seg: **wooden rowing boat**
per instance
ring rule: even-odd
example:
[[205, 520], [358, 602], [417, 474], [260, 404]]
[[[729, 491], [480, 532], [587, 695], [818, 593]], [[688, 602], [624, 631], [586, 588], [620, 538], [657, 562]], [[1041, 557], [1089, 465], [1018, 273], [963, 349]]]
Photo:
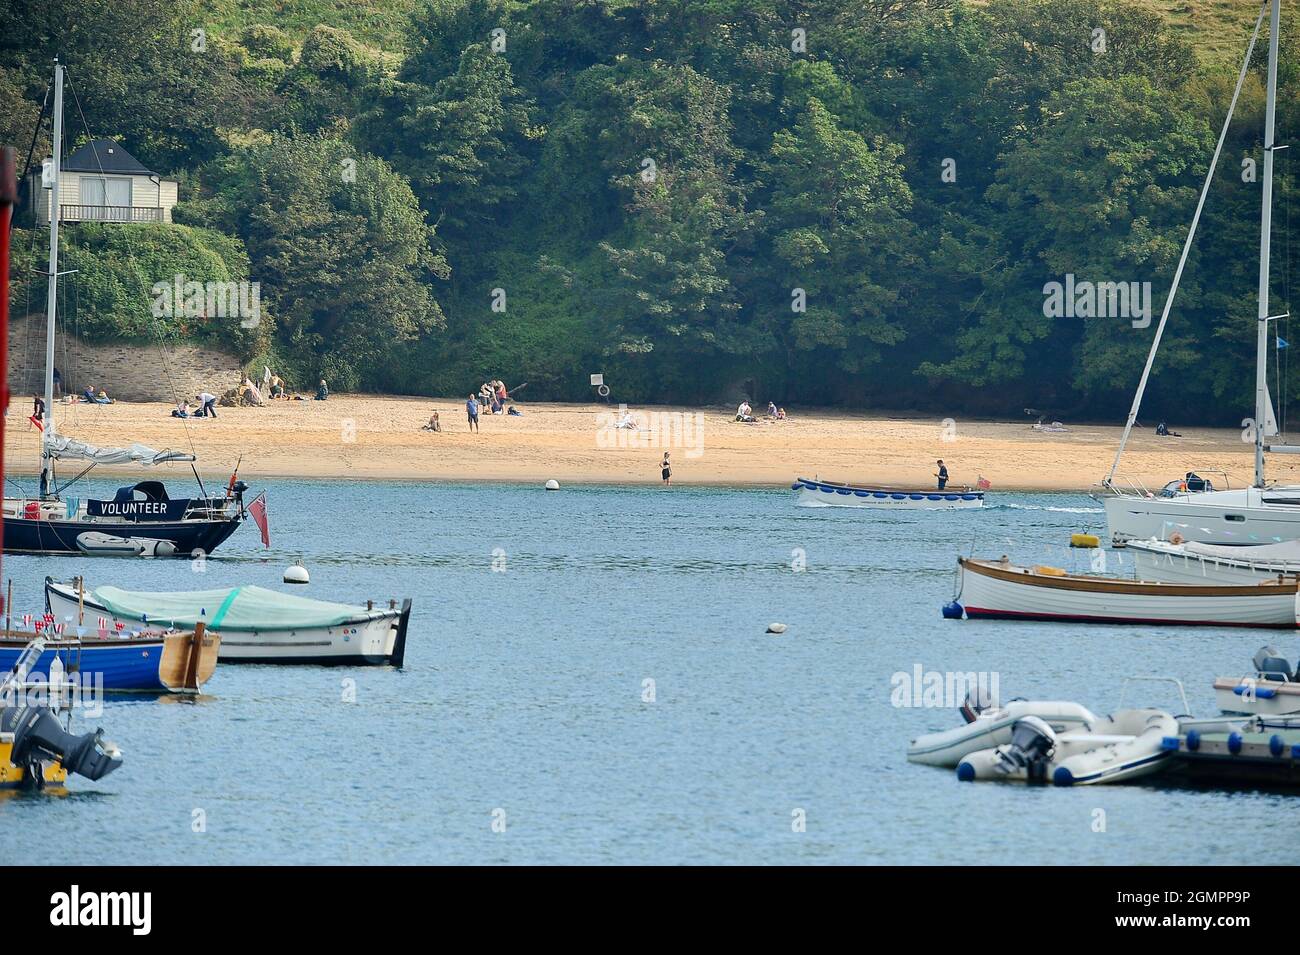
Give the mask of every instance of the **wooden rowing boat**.
[[1300, 623], [1297, 619], [1297, 593], [1300, 589], [1300, 579], [1272, 580], [1250, 585], [1200, 585], [1123, 579], [1071, 574], [1057, 568], [1018, 566], [1006, 560], [958, 559], [958, 604], [969, 618], [1041, 620], [1073, 622], [1296, 628]]

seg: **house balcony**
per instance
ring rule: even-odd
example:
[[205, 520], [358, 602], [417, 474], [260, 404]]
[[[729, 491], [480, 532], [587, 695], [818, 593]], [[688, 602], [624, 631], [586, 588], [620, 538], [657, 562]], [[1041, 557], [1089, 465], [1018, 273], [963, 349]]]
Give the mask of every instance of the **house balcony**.
[[95, 205], [74, 205], [60, 204], [60, 221], [69, 222], [118, 222], [122, 223], [161, 222], [167, 221], [164, 209], [159, 207], [142, 207]]

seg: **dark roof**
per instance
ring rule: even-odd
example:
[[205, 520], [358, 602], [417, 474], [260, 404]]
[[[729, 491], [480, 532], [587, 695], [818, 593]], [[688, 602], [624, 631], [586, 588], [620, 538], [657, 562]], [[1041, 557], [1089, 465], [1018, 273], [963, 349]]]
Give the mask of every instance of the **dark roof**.
[[99, 172], [135, 175], [153, 175], [152, 171], [148, 169], [118, 143], [110, 139], [93, 140], [74, 151], [62, 162], [61, 168], [69, 171], [86, 172]]

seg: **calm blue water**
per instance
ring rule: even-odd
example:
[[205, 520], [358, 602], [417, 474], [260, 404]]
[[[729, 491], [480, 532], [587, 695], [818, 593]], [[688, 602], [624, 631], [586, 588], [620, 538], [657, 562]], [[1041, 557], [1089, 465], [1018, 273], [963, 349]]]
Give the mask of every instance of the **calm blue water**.
[[[1125, 674], [1159, 674], [1183, 680], [1195, 713], [1213, 712], [1212, 677], [1243, 672], [1258, 645], [1273, 641], [1294, 657], [1297, 643], [1290, 634], [941, 620], [959, 551], [1086, 568], [1088, 554], [1064, 548], [1071, 531], [1105, 532], [1101, 509], [1083, 495], [1007, 495], [982, 512], [875, 516], [871, 512], [796, 508], [787, 490], [581, 487], [553, 493], [522, 486], [278, 482], [268, 485], [275, 549], [263, 560], [254, 527], [243, 527], [200, 576], [181, 563], [6, 556], [17, 611], [37, 607], [45, 574], [142, 589], [186, 589], [250, 583], [279, 587], [283, 566], [301, 556], [313, 575], [309, 595], [340, 600], [412, 596], [415, 602], [405, 671], [220, 666], [201, 701], [111, 699], [99, 721], [128, 760], [120, 772], [65, 797], [20, 795], [0, 801], [0, 833], [49, 835], [73, 863], [1083, 863], [1225, 864], [1240, 857], [1241, 833], [1269, 831], [1293, 805], [1286, 796], [1122, 786], [1064, 790], [960, 784], [951, 771], [908, 764], [903, 755], [909, 737], [958, 723], [954, 710], [892, 707], [890, 674], [913, 669], [998, 672], [1002, 697], [1071, 698], [1103, 712], [1116, 708]], [[1181, 709], [1169, 691], [1147, 687], [1128, 701]], [[342, 701], [345, 679], [356, 680], [356, 703]], [[1094, 809], [1105, 810], [1107, 832], [1093, 832]], [[806, 832], [791, 831], [796, 809], [806, 812]], [[781, 637], [763, 632], [772, 620], [790, 625]], [[206, 832], [191, 831], [196, 809], [206, 816]], [[806, 555], [806, 571], [791, 570], [797, 548]], [[654, 681], [655, 702], [641, 700], [647, 679]], [[505, 832], [492, 831], [497, 809], [504, 810]]]

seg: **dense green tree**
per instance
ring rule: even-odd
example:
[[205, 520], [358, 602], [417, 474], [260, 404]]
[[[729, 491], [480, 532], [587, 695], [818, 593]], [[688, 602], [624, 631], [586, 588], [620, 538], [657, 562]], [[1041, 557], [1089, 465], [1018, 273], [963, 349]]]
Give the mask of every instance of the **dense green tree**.
[[254, 262], [253, 272], [278, 318], [280, 347], [297, 357], [299, 367], [330, 378], [338, 387], [386, 388], [393, 380], [392, 365], [404, 345], [443, 326], [443, 316], [430, 284], [449, 275], [447, 263], [430, 248], [434, 236], [406, 181], [381, 160], [357, 151], [343, 140], [325, 135], [306, 134], [295, 137], [277, 135], [270, 143], [249, 148], [217, 164], [205, 177], [209, 188], [226, 196], [229, 202], [206, 210], [212, 221], [242, 237]]

